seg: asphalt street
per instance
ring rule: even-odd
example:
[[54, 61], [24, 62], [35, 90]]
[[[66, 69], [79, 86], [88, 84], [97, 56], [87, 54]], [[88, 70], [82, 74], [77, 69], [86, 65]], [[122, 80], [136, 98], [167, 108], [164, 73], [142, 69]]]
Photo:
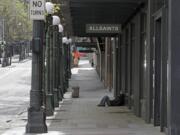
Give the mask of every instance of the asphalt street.
[[22, 123], [23, 125], [26, 120], [27, 110], [27, 109], [29, 105], [29, 96], [31, 80], [31, 59], [27, 59], [23, 61], [19, 63], [20, 62], [15, 62], [10, 66], [2, 68], [0, 64], [0, 134], [9, 129], [13, 127], [17, 127]]

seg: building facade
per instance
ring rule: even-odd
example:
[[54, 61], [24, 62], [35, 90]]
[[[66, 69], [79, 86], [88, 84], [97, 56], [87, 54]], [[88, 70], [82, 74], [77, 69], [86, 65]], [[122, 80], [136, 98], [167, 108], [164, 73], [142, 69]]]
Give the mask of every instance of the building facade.
[[[97, 52], [97, 71], [104, 84], [109, 90], [114, 92], [114, 97], [123, 92], [126, 96], [126, 105], [133, 111], [135, 115], [144, 119], [147, 123], [151, 123], [155, 126], [159, 126], [161, 132], [165, 132], [169, 135], [180, 135], [180, 110], [178, 106], [180, 98], [180, 65], [179, 56], [180, 44], [179, 46], [180, 38], [179, 39], [180, 31], [180, 7], [179, 9], [180, 1], [178, 0], [103, 0], [99, 1], [91, 0], [68, 0], [66, 3], [69, 10], [71, 19], [67, 18], [67, 21], [71, 21], [72, 27], [73, 35], [81, 37], [92, 37], [97, 38], [97, 43], [100, 49]], [[98, 33], [97, 31], [93, 33], [87, 33], [86, 28], [87, 24], [121, 24], [123, 30], [119, 33]], [[64, 5], [65, 1], [62, 2]]]

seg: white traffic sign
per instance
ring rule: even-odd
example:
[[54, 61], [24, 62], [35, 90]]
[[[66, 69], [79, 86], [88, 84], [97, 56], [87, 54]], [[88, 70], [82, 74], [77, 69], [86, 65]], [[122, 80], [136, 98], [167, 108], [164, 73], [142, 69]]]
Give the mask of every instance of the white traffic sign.
[[30, 8], [29, 12], [30, 16], [30, 19], [35, 20], [44, 20], [45, 18], [45, 0], [30, 0]]

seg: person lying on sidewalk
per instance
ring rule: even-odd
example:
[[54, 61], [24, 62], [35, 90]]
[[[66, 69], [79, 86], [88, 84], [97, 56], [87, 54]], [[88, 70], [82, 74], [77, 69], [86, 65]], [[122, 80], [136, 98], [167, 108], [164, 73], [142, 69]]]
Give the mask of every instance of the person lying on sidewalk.
[[116, 99], [110, 100], [111, 99], [107, 96], [105, 96], [103, 97], [98, 105], [99, 106], [101, 107], [102, 105], [102, 107], [107, 105], [108, 106], [123, 106], [125, 103], [125, 95], [124, 94], [120, 94], [120, 95], [115, 98]]

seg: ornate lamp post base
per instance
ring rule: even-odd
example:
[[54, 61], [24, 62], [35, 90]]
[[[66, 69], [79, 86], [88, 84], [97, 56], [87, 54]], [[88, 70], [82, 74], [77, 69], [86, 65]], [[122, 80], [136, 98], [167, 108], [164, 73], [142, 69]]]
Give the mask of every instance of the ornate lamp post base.
[[47, 127], [45, 121], [46, 118], [44, 117], [46, 117], [45, 110], [44, 108], [39, 109], [41, 110], [37, 110], [34, 108], [29, 108], [28, 111], [28, 122], [26, 126], [26, 133], [47, 133]]

